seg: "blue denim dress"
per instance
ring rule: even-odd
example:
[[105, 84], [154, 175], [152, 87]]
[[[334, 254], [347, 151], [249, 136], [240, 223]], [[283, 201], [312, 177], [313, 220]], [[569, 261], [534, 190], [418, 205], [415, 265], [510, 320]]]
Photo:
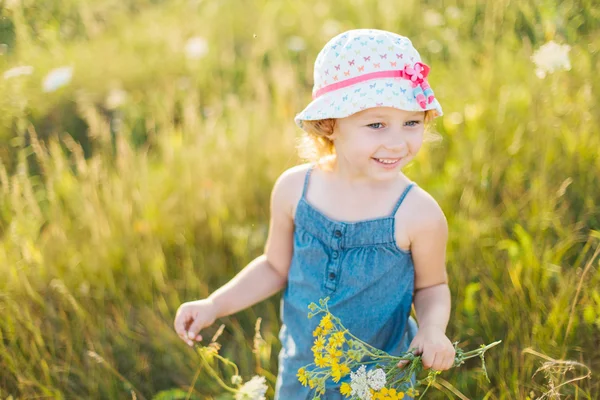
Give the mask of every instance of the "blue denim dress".
[[[296, 210], [293, 255], [288, 275], [288, 283], [281, 302], [281, 313], [282, 325], [279, 335], [282, 346], [278, 359], [279, 367], [275, 393], [275, 400], [301, 400], [313, 398], [315, 391], [301, 385], [296, 376], [298, 369], [313, 362], [313, 331], [319, 323], [319, 317], [308, 319], [308, 304], [329, 296], [328, 309], [358, 338], [392, 355], [397, 355], [406, 352], [417, 331], [417, 323], [410, 315], [414, 291], [414, 266], [410, 252], [398, 247], [394, 235], [395, 214], [414, 183], [407, 186], [388, 216], [353, 222], [345, 222], [329, 218], [307, 202], [306, 193], [314, 163], [307, 172], [302, 195]], [[338, 383], [328, 380], [326, 394], [321, 399], [335, 400], [344, 398], [339, 391], [339, 386], [350, 379], [349, 374]]]

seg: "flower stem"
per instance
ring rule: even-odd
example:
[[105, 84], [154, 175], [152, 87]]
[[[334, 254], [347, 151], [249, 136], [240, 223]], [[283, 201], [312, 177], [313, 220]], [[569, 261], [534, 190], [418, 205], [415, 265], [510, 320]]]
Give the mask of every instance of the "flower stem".
[[464, 360], [476, 357], [493, 347], [497, 345], [502, 342], [501, 340], [489, 344], [478, 349], [463, 353], [462, 358]]
[[208, 373], [213, 377], [222, 388], [232, 393], [236, 393], [238, 391], [237, 390], [230, 387], [226, 384], [223, 381], [214, 371], [213, 369], [201, 354], [200, 359], [202, 363], [203, 363], [206, 368]]

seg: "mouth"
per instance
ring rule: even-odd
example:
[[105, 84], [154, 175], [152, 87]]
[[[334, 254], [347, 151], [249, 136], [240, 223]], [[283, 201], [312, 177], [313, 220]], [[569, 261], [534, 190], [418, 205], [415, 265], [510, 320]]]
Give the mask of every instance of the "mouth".
[[402, 159], [403, 158], [372, 158], [376, 163], [386, 168], [392, 168], [398, 165]]

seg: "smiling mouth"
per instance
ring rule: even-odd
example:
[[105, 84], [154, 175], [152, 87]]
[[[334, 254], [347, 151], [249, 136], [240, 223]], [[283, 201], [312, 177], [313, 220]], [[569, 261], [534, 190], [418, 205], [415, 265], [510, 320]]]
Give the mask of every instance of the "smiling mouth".
[[392, 158], [394, 159], [386, 158], [372, 158], [376, 161], [381, 164], [386, 165], [390, 165], [390, 166], [398, 163], [401, 159], [402, 158]]

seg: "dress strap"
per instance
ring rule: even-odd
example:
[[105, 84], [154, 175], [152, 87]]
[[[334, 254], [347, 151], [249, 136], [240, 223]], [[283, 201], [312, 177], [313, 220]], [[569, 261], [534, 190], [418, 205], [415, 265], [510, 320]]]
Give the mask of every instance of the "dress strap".
[[411, 182], [411, 183], [407, 185], [399, 199], [396, 204], [391, 215], [392, 217], [395, 216], [395, 215], [408, 193], [411, 189], [412, 187], [417, 185], [413, 182]]
[[309, 182], [309, 180], [311, 173], [315, 166], [314, 162], [308, 169], [306, 174], [305, 177], [302, 194], [303, 199], [304, 198], [306, 198], [306, 194]]

